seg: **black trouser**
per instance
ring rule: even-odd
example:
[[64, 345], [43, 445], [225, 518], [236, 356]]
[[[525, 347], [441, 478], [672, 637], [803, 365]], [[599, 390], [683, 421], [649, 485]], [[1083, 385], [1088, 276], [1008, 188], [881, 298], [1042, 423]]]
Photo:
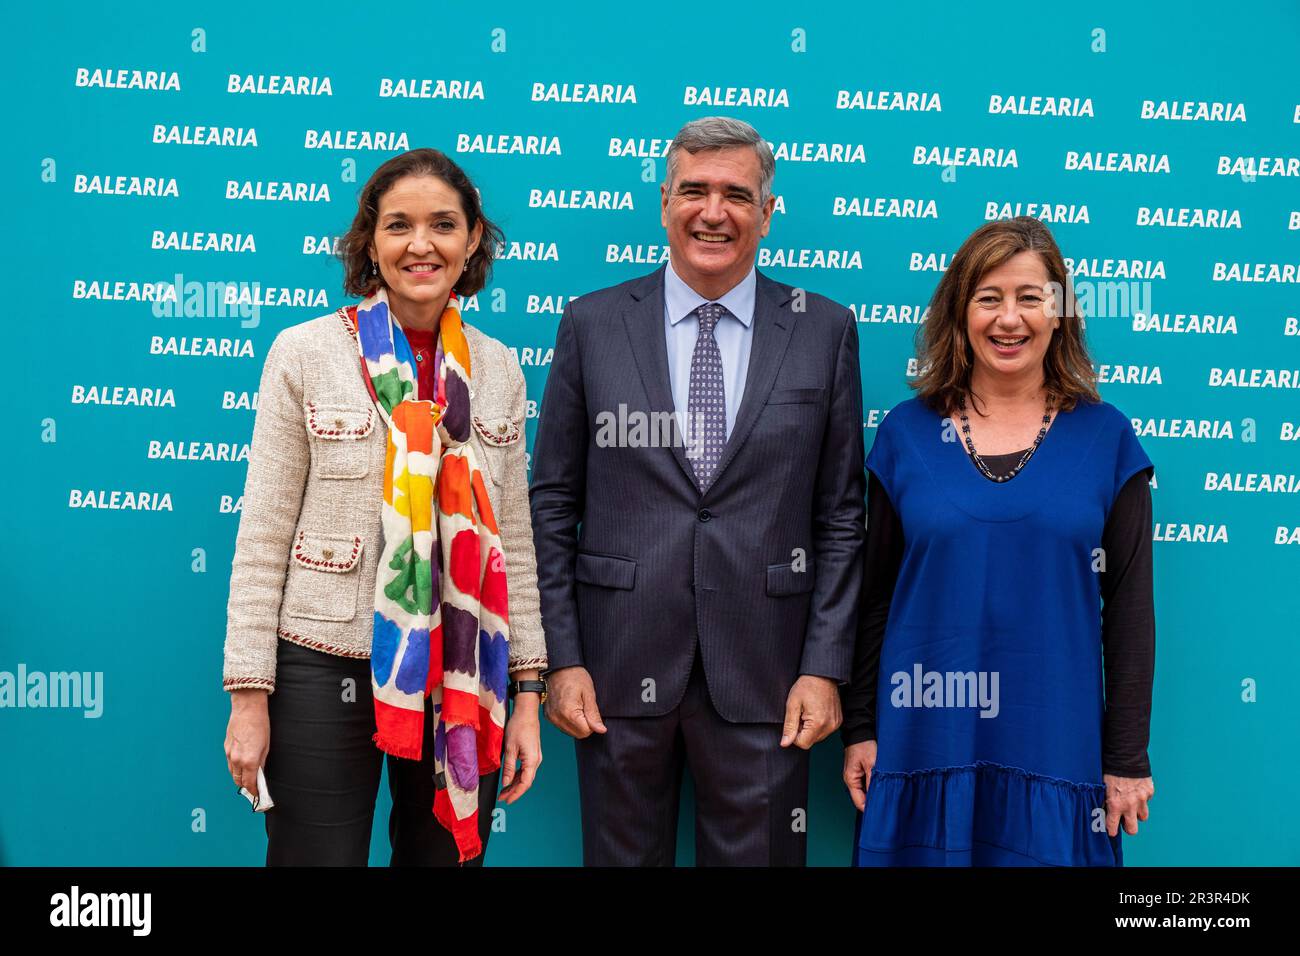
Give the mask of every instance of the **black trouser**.
[[[376, 730], [369, 660], [339, 657], [282, 640], [278, 640], [276, 690], [269, 698], [270, 747], [264, 771], [275, 806], [264, 814], [268, 840], [267, 865], [367, 865], [375, 804], [384, 756], [372, 740]], [[434, 817], [432, 708], [427, 708], [422, 761], [387, 757], [392, 808], [389, 821], [392, 866], [456, 866], [459, 856], [453, 837]], [[480, 836], [486, 851], [500, 771], [480, 778], [478, 822]], [[482, 853], [464, 865], [482, 866]]]
[[656, 717], [603, 718], [608, 732], [576, 740], [585, 866], [673, 866], [675, 859], [677, 822], [683, 766], [689, 766], [696, 791], [696, 861], [698, 866], [801, 866], [805, 865], [809, 752], [798, 747], [780, 748], [781, 724], [727, 722], [713, 707], [698, 651], [682, 702], [670, 713]]

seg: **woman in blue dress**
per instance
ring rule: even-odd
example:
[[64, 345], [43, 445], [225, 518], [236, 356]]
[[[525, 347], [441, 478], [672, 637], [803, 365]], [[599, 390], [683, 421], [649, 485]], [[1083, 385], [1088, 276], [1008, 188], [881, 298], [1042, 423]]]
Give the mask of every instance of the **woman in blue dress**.
[[1024, 217], [983, 225], [964, 242], [935, 292], [919, 343], [917, 396], [896, 406], [881, 423], [870, 455], [866, 580], [853, 680], [844, 693], [845, 782], [860, 811], [853, 854], [856, 865], [1122, 865], [1119, 829], [1134, 834], [1154, 791], [1147, 756], [1154, 649], [1151, 560], [1150, 462], [1121, 411], [1100, 400], [1062, 254], [1042, 222]]

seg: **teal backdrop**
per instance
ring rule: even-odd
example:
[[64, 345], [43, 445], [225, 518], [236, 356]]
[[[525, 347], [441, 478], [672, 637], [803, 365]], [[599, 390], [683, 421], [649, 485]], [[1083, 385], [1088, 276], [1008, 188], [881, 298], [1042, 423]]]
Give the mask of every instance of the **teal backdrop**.
[[[464, 164], [509, 240], [490, 287], [466, 305], [465, 318], [517, 349], [528, 382], [530, 447], [563, 301], [655, 269], [666, 241], [657, 209], [665, 146], [684, 121], [719, 112], [749, 120], [776, 147], [778, 210], [759, 267], [775, 278], [828, 295], [858, 312], [867, 446], [883, 413], [908, 396], [914, 333], [948, 256], [985, 220], [1025, 212], [1050, 222], [1084, 295], [1088, 339], [1105, 398], [1128, 414], [1154, 464], [1157, 661], [1150, 753], [1156, 786], [1150, 819], [1124, 847], [1129, 865], [1300, 863], [1296, 593], [1300, 577], [1300, 82], [1300, 13], [1295, 3], [890, 4], [548, 5], [514, 2], [403, 7], [326, 1], [302, 5], [26, 5], [8, 15], [6, 205], [17, 212], [10, 261], [11, 499], [0, 557], [6, 597], [0, 641], [0, 861], [8, 865], [259, 865], [265, 831], [229, 780], [222, 748], [229, 708], [220, 680], [229, 572], [245, 470], [242, 458], [264, 355], [276, 332], [346, 304], [329, 243], [350, 224], [359, 184], [396, 149], [434, 145]], [[489, 865], [579, 864], [582, 858], [572, 742], [547, 726], [540, 780], [490, 840]], [[835, 737], [815, 748], [808, 818], [810, 864], [848, 863], [854, 814], [840, 781], [841, 747]], [[31, 675], [66, 672], [103, 680], [98, 700], [38, 708]], [[387, 863], [387, 785], [381, 785], [371, 862]], [[692, 813], [682, 813], [680, 863], [692, 862]], [[210, 460], [181, 460], [167, 452], [195, 441]]]

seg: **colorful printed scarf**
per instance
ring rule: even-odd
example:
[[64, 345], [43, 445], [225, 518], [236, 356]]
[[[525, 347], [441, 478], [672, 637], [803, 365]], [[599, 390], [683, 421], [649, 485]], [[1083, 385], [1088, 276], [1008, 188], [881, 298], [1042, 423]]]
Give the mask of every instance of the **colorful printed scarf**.
[[463, 862], [482, 853], [477, 817], [479, 777], [499, 768], [504, 728], [509, 636], [506, 581], [502, 545], [482, 475], [470, 441], [470, 359], [456, 297], [452, 295], [440, 319], [435, 401], [419, 401], [413, 354], [391, 314], [383, 288], [356, 307], [357, 339], [369, 391], [389, 429], [381, 511], [384, 542], [376, 583], [374, 629], [371, 657], [378, 747], [388, 754], [415, 760], [421, 759], [426, 696], [433, 709], [436, 796], [432, 810], [439, 822], [453, 834]]

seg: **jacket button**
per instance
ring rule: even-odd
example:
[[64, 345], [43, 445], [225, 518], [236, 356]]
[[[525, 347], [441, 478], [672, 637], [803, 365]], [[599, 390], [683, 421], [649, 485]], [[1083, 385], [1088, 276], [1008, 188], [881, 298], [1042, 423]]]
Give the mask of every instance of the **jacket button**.
[[711, 512], [707, 509], [700, 509], [697, 515], [699, 521], [706, 522], [712, 518]]

